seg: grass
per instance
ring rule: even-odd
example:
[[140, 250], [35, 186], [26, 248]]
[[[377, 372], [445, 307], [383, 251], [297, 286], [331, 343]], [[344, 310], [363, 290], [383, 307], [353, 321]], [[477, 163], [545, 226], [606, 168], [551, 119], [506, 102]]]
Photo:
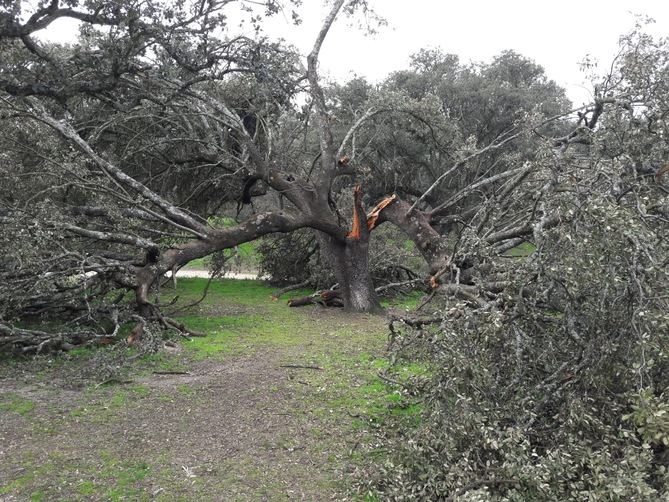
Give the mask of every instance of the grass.
[[512, 248], [505, 253], [505, 256], [514, 257], [526, 257], [533, 253], [536, 250], [536, 246], [533, 244], [528, 242], [524, 242]]
[[33, 471], [28, 470], [28, 472], [19, 476], [14, 479], [9, 481], [7, 484], [0, 486], [0, 495], [5, 495], [18, 492], [23, 492], [28, 491], [28, 496], [33, 500], [42, 500], [43, 494], [40, 490], [29, 490], [30, 487], [39, 476], [49, 471], [49, 466], [44, 466]]
[[[260, 241], [250, 241], [224, 251], [234, 269], [241, 270], [257, 270], [260, 259], [256, 249]], [[187, 264], [186, 269], [194, 269], [198, 270], [207, 269], [211, 261], [211, 257], [206, 257], [193, 260]], [[209, 222], [212, 226], [219, 227], [230, 227], [234, 226], [238, 223], [232, 218], [211, 218]]]
[[385, 299], [381, 300], [381, 305], [385, 308], [394, 307], [410, 309], [415, 309], [421, 302], [425, 295], [425, 293], [421, 291], [412, 291], [411, 293], [393, 298]]
[[22, 416], [28, 416], [34, 409], [36, 405], [33, 401], [24, 398], [14, 393], [9, 393], [0, 396], [0, 412], [9, 412], [16, 413]]
[[[145, 479], [150, 472], [150, 468], [147, 462], [143, 461], [129, 460], [120, 460], [106, 450], [99, 453], [103, 464], [103, 468], [101, 472], [101, 477], [107, 481], [107, 489], [105, 493], [105, 498], [110, 501], [133, 500], [150, 500], [149, 495], [136, 487], [137, 483]], [[91, 482], [93, 486], [93, 493], [95, 493], [95, 485]]]
[[[276, 290], [258, 281], [225, 280], [212, 282], [207, 299], [196, 307], [176, 315], [192, 329], [205, 332], [209, 336], [183, 341], [181, 350], [140, 356], [122, 378], [133, 381], [128, 384], [90, 385], [69, 402], [62, 402], [55, 392], [52, 405], [44, 407], [13, 393], [0, 396], [0, 425], [6, 416], [39, 430], [49, 423], [49, 442], [37, 436], [7, 457], [0, 468], [0, 493], [21, 500], [230, 500], [289, 500], [299, 496], [285, 491], [292, 482], [316, 495], [346, 493], [346, 483], [333, 474], [384, 453], [375, 450], [373, 431], [390, 419], [418, 423], [421, 407], [378, 375], [385, 371], [393, 380], [401, 381], [428, 373], [428, 369], [418, 364], [392, 366], [381, 356], [388, 337], [384, 318], [312, 307], [293, 309], [286, 307], [287, 295], [275, 302], [269, 298]], [[234, 431], [238, 419], [232, 416], [229, 422], [210, 422], [207, 409], [226, 409], [226, 390], [235, 380], [234, 368], [255, 361], [261, 370], [267, 357], [278, 379], [262, 380], [265, 389], [239, 389], [235, 391], [264, 397], [247, 413], [267, 412], [276, 433], [263, 432], [265, 420], [257, 422], [259, 442], [251, 435], [234, 455], [225, 456], [211, 467], [202, 460], [190, 465], [186, 459], [201, 454], [184, 443], [169, 441], [175, 436], [190, 438], [209, 431]], [[212, 368], [205, 371], [225, 371], [213, 382], [221, 391], [212, 391], [197, 380], [178, 381], [169, 387], [153, 371], [190, 371], [196, 367]], [[177, 295], [184, 304], [200, 298], [206, 279], [180, 279], [177, 290], [164, 289], [163, 301]], [[53, 371], [95, 359], [98, 349], [78, 349], [45, 368], [42, 382], [49, 382]], [[162, 414], [151, 430], [144, 417], [148, 411], [162, 409], [167, 413], [177, 409], [184, 414], [161, 422]], [[392, 302], [398, 306], [411, 306], [419, 295]], [[282, 365], [314, 366], [321, 369], [276, 369]], [[278, 424], [285, 420], [294, 425], [283, 430]], [[182, 467], [193, 467], [195, 474], [192, 478]], [[162, 440], [145, 445], [155, 434]], [[309, 291], [296, 291], [290, 296], [302, 296]], [[211, 455], [220, 455], [213, 443]], [[165, 426], [171, 433], [160, 433]]]
[[[273, 347], [285, 347], [298, 345], [302, 339], [303, 320], [284, 305], [288, 295], [275, 301], [270, 298], [275, 290], [258, 281], [246, 280], [222, 280], [211, 284], [207, 301], [204, 307], [205, 312], [193, 313], [181, 316], [180, 320], [193, 330], [206, 333], [208, 337], [194, 338], [184, 344], [197, 360], [205, 359], [211, 357], [248, 354]], [[203, 279], [181, 279], [179, 283], [179, 296], [185, 303], [199, 298], [204, 283]], [[235, 313], [231, 315], [217, 315], [219, 311], [223, 313], [230, 307]], [[306, 295], [308, 291], [292, 292], [293, 296]], [[248, 307], [240, 312], [238, 307]]]

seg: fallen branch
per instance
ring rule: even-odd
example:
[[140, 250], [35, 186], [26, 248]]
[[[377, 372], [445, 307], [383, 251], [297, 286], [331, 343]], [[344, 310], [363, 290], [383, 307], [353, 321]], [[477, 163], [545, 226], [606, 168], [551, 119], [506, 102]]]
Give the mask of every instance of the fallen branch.
[[[215, 277], [215, 274], [211, 274], [209, 277], [202, 294], [199, 299], [189, 304], [182, 306], [178, 309], [179, 312], [183, 312], [200, 304], [207, 297], [208, 291], [212, 282]], [[172, 276], [176, 279], [176, 274]], [[174, 268], [173, 271], [174, 274]], [[175, 287], [176, 290], [176, 284]]]
[[477, 307], [482, 308], [486, 306], [487, 302], [479, 296], [480, 291], [478, 287], [459, 284], [445, 284], [439, 286], [439, 292], [451, 296], [458, 297], [473, 304]]
[[133, 380], [122, 380], [118, 378], [110, 378], [108, 379], [103, 381], [97, 384], [96, 384], [95, 388], [98, 388], [102, 386], [114, 383], [116, 384], [123, 385], [133, 383]]
[[99, 335], [91, 331], [79, 331], [50, 333], [39, 330], [26, 329], [0, 324], [0, 352], [17, 349], [24, 354], [31, 352], [42, 353], [49, 345], [51, 350], [55, 349], [60, 350], [63, 346], [70, 347], [73, 345], [81, 345], [99, 337]]
[[404, 385], [400, 382], [388, 377], [385, 375], [385, 371], [381, 371], [377, 373], [377, 376], [386, 383], [400, 387], [404, 387]]
[[309, 279], [302, 282], [288, 286], [283, 288], [271, 295], [271, 300], [278, 300], [279, 297], [289, 292], [309, 286]]
[[326, 291], [317, 292], [312, 295], [304, 297], [292, 299], [287, 302], [289, 307], [298, 307], [307, 305], [318, 304], [325, 306], [343, 307], [343, 304], [340, 291], [334, 290], [324, 290]]
[[174, 328], [181, 332], [193, 337], [207, 337], [206, 333], [197, 332], [187, 328], [184, 324], [177, 321], [171, 318], [167, 317], [163, 317], [162, 320], [169, 325]]
[[321, 367], [313, 365], [303, 365], [291, 364], [287, 364], [285, 365], [281, 365], [278, 367], [283, 368], [304, 369], [309, 369], [322, 371], [325, 370]]
[[416, 311], [420, 311], [421, 310], [433, 299], [437, 292], [433, 290], [415, 309]]

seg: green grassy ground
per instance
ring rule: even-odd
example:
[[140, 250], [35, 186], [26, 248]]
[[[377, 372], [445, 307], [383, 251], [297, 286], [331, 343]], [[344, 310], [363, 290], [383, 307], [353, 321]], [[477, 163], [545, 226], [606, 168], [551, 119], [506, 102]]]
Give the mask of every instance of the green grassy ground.
[[525, 242], [511, 249], [505, 253], [506, 256], [517, 257], [526, 257], [533, 253], [536, 249], [535, 245], [531, 243]]
[[[285, 296], [277, 301], [269, 299], [274, 290], [257, 281], [224, 280], [213, 283], [207, 300], [179, 317], [192, 328], [209, 334], [204, 338], [183, 339], [178, 347], [142, 357], [128, 349], [80, 349], [65, 357], [48, 358], [7, 366], [0, 381], [0, 499], [17, 500], [327, 500], [351, 497], [351, 474], [380, 453], [374, 449], [374, 431], [388, 419], [416, 422], [421, 408], [377, 376], [388, 364], [383, 357], [387, 334], [385, 318], [316, 307], [288, 309]], [[164, 290], [163, 300], [176, 296], [184, 303], [200, 298], [205, 279], [180, 279], [178, 290]], [[96, 374], [112, 354], [136, 358], [110, 379]], [[424, 372], [419, 366], [401, 366], [392, 369], [395, 380]], [[94, 374], [88, 380], [76, 381], [89, 370]]]
[[[259, 261], [259, 257], [256, 248], [259, 241], [250, 241], [224, 251], [230, 260], [230, 264], [235, 271], [253, 271], [258, 269]], [[208, 268], [210, 261], [210, 257], [193, 260], [186, 265], [185, 269], [203, 270]], [[225, 217], [213, 218], [209, 221], [213, 226], [220, 227], [230, 227], [237, 224], [234, 219]]]

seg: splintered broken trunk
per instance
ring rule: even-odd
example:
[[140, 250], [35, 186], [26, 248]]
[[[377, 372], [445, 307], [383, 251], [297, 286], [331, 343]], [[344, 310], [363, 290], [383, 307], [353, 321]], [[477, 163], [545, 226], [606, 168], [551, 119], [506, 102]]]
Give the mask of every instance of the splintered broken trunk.
[[372, 281], [369, 269], [369, 250], [370, 230], [362, 203], [362, 191], [359, 185], [354, 188], [354, 197], [353, 218], [351, 230], [343, 242], [322, 233], [318, 236], [321, 249], [327, 257], [339, 284], [339, 289], [345, 309], [356, 312], [378, 312], [382, 310]]
[[321, 248], [327, 257], [338, 282], [341, 296], [345, 309], [355, 312], [378, 312], [382, 310], [369, 272], [368, 255], [369, 238], [347, 239], [346, 243], [340, 242], [322, 233], [319, 238]]

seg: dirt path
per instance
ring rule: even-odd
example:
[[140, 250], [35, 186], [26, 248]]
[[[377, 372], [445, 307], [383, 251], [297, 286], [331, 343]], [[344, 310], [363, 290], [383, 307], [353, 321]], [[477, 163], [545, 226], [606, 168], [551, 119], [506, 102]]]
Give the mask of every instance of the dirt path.
[[[202, 278], [207, 279], [211, 276], [207, 270], [199, 269], [182, 269], [177, 272], [177, 279], [182, 278]], [[231, 272], [231, 271], [224, 274], [224, 279], [252, 280], [258, 279], [258, 273], [236, 272]], [[172, 277], [169, 272], [166, 277]]]
[[[235, 287], [240, 296], [232, 301], [224, 288], [239, 281], [224, 281], [196, 314], [184, 320], [202, 324], [212, 334], [208, 338], [185, 343], [178, 349], [143, 358], [116, 382], [73, 389], [68, 375], [74, 375], [98, 356], [86, 354], [73, 361], [40, 361], [42, 376], [10, 370], [0, 382], [0, 500], [254, 500], [347, 500], [350, 496], [349, 478], [359, 447], [371, 438], [365, 414], [386, 398], [376, 376], [385, 337], [383, 318], [310, 308], [295, 311], [268, 299], [268, 290], [256, 284], [248, 288]], [[195, 280], [183, 280], [180, 293], [187, 297]]]

